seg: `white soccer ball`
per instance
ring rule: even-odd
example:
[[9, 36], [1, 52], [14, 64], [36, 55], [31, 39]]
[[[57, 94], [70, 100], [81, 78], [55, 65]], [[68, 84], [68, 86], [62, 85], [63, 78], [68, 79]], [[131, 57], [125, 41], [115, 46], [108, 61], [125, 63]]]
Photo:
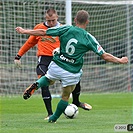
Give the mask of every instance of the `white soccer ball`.
[[78, 108], [75, 104], [69, 104], [66, 108], [64, 112], [64, 113], [66, 117], [67, 118], [68, 118], [72, 119], [77, 117], [78, 113], [79, 113]]

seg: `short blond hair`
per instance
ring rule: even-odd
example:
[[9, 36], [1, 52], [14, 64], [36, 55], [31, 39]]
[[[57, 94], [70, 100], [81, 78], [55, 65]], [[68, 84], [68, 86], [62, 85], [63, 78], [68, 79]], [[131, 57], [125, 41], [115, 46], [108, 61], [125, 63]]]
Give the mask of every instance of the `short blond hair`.
[[47, 15], [51, 17], [54, 13], [55, 14], [57, 15], [57, 13], [55, 9], [51, 8], [47, 10], [46, 13]]

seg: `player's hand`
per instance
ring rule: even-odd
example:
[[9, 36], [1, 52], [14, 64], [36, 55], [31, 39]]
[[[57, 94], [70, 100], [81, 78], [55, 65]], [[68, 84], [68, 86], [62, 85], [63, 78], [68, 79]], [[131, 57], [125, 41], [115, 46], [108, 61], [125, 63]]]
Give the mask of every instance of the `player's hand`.
[[60, 48], [59, 47], [55, 49], [54, 49], [52, 53], [53, 55], [53, 56], [58, 53], [59, 55], [60, 51]]
[[25, 33], [25, 29], [24, 29], [21, 27], [16, 27], [15, 29], [18, 33], [22, 34]]
[[19, 68], [23, 67], [21, 65], [21, 61], [20, 60], [21, 56], [17, 55], [15, 58], [14, 62], [16, 67]]
[[128, 62], [128, 58], [126, 57], [122, 57], [121, 60], [121, 62], [119, 63], [123, 64], [127, 64]]

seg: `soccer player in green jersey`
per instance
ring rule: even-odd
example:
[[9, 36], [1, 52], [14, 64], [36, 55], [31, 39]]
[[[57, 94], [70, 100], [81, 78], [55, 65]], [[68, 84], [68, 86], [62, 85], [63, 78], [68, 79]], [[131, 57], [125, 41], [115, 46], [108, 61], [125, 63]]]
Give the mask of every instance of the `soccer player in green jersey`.
[[76, 26], [67, 26], [69, 25], [62, 26], [58, 28], [51, 28], [47, 30], [46, 31], [42, 29], [34, 30], [27, 30], [17, 26], [16, 30], [18, 33], [25, 34], [45, 36], [45, 35], [58, 36], [59, 36], [60, 42], [60, 53], [55, 54], [53, 58], [53, 60], [50, 64], [47, 72], [45, 76], [42, 77], [26, 89], [23, 95], [24, 99], [28, 99], [34, 92], [36, 90], [41, 87], [46, 86], [53, 84], [56, 80], [60, 80], [62, 84], [62, 97], [57, 106], [55, 113], [49, 118], [49, 122], [56, 122], [57, 120], [64, 111], [68, 104], [69, 97], [71, 93], [74, 89], [76, 84], [78, 83], [80, 79], [82, 74], [83, 58], [84, 54], [89, 51], [92, 51], [98, 55], [103, 59], [106, 61], [116, 63], [124, 64], [128, 63], [128, 58], [126, 57], [118, 58], [109, 53], [105, 52], [94, 36], [93, 36], [85, 30], [87, 25], [89, 21], [89, 16], [88, 12], [84, 10], [81, 10], [77, 12], [75, 19]]

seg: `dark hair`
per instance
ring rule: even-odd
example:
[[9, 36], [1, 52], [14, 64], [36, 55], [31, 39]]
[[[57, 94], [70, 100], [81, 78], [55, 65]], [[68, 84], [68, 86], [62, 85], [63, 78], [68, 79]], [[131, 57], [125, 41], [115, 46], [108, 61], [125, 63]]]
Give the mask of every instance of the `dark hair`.
[[79, 10], [81, 11], [78, 11], [75, 18], [77, 21], [77, 23], [82, 24], [86, 23], [86, 22], [89, 18], [89, 13], [88, 12], [84, 10]]

